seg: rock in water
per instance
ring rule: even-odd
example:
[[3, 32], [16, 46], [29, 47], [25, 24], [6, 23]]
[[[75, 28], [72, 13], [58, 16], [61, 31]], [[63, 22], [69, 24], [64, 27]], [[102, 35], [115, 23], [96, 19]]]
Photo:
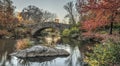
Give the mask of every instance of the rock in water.
[[47, 57], [60, 56], [69, 56], [69, 53], [63, 49], [52, 48], [44, 46], [36, 45], [38, 46], [33, 46], [33, 47], [22, 50], [20, 50], [10, 54], [11, 56], [15, 56], [21, 58], [27, 58], [40, 57]]

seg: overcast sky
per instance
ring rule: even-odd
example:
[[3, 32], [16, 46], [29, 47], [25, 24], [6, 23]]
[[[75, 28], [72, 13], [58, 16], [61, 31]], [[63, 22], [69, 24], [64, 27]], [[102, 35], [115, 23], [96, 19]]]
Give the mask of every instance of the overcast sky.
[[13, 0], [13, 3], [16, 7], [16, 11], [22, 11], [23, 8], [29, 6], [30, 5], [34, 5], [40, 8], [40, 9], [47, 10], [53, 13], [56, 13], [59, 19], [62, 20], [67, 13], [64, 9], [63, 7], [67, 2], [72, 1], [76, 1], [74, 0]]

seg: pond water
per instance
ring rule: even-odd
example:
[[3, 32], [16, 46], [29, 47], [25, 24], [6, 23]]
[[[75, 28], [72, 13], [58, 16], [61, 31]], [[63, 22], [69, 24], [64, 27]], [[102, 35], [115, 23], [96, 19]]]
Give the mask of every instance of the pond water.
[[[78, 41], [71, 41], [67, 39], [63, 39], [62, 41], [57, 44], [56, 48], [64, 49], [68, 51], [70, 54], [70, 56], [66, 57], [59, 57], [48, 59], [46, 57], [46, 60], [44, 59], [45, 60], [37, 58], [33, 60], [26, 60], [20, 59], [16, 57], [12, 56], [14, 57], [9, 56], [9, 54], [13, 52], [15, 50], [14, 46], [16, 42], [15, 40], [0, 40], [0, 66], [83, 66], [82, 57], [82, 53], [80, 51], [80, 42]], [[40, 61], [43, 60], [42, 62]]]

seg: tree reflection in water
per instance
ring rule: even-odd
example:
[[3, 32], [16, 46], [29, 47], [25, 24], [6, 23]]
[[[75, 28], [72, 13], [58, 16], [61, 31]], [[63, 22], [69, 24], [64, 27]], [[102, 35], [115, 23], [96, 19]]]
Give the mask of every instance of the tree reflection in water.
[[30, 66], [31, 63], [27, 61], [22, 59], [18, 59], [18, 65], [23, 66]]
[[[52, 58], [54, 57], [51, 57], [47, 58], [49, 57], [42, 59], [44, 57], [40, 58], [38, 57], [34, 58], [24, 59], [18, 59], [18, 65], [22, 66], [26, 66], [35, 65], [31, 63], [40, 63], [36, 65], [43, 66], [49, 66], [54, 63], [55, 63], [55, 60], [53, 60], [57, 57]], [[46, 59], [46, 60], [45, 61], [45, 59]]]
[[64, 39], [63, 43], [71, 44], [70, 45], [70, 56], [66, 59], [65, 63], [68, 64], [65, 66], [83, 66], [83, 59], [82, 54], [79, 49], [81, 46], [80, 44], [82, 43], [79, 41], [74, 40]]
[[8, 54], [12, 52], [13, 52], [14, 48], [14, 45], [16, 41], [14, 40], [0, 40], [0, 66], [13, 66], [13, 64], [11, 60], [11, 58]]
[[0, 66], [5, 66], [7, 54], [7, 52], [4, 52], [6, 53], [0, 56], [2, 56], [0, 62]]
[[1, 55], [0, 64], [0, 66], [13, 66], [14, 65], [11, 60], [11, 58], [12, 57], [8, 56], [8, 52], [7, 51]]

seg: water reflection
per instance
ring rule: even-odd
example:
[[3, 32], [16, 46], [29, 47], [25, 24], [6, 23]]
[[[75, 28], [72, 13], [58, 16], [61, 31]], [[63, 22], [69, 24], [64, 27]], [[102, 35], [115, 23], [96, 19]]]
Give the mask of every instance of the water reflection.
[[60, 37], [52, 36], [53, 37], [48, 36], [44, 38], [45, 42], [50, 45], [53, 45], [57, 43], [60, 39]]
[[67, 63], [67, 66], [83, 66], [84, 62], [83, 64], [83, 55], [80, 51], [79, 49], [82, 47], [82, 43], [83, 42], [72, 39], [69, 39], [63, 38], [62, 40], [63, 44], [66, 44], [70, 46], [70, 49], [69, 47], [70, 50], [69, 49], [70, 54], [70, 55], [65, 62]]
[[[42, 66], [50, 66], [50, 64], [55, 62], [55, 60], [47, 61], [49, 60], [42, 62], [44, 61], [41, 62], [42, 59], [38, 58], [37, 59], [36, 57], [37, 61], [35, 60], [34, 62], [32, 58], [32, 61], [31, 61], [27, 59], [18, 59], [19, 63], [17, 64], [20, 66], [35, 66], [33, 65]], [[53, 59], [55, 58], [50, 58]], [[47, 59], [49, 59], [48, 57]]]
[[29, 58], [29, 60], [27, 59], [23, 59], [17, 58], [13, 56], [14, 57], [10, 57], [9, 54], [10, 53], [14, 51], [13, 46], [14, 48], [15, 41], [7, 41], [9, 40], [5, 41], [7, 40], [3, 41], [0, 41], [1, 42], [0, 46], [1, 44], [0, 49], [0, 66], [83, 66], [81, 53], [79, 49], [80, 47], [80, 42], [72, 40], [64, 39], [58, 44], [57, 44], [56, 48], [63, 49], [67, 50], [70, 54], [70, 56], [66, 57], [62, 57], [46, 58], [38, 58], [38, 57], [35, 59]]
[[16, 41], [12, 40], [0, 40], [0, 66], [13, 66], [12, 62], [11, 61], [11, 57], [7, 55], [12, 52], [13, 52], [14, 48], [14, 45]]
[[68, 59], [64, 62], [67, 63], [67, 66], [81, 66], [82, 65], [82, 61], [80, 51], [79, 52], [78, 47], [76, 47], [70, 50], [72, 51], [70, 53], [72, 54], [67, 58]]

